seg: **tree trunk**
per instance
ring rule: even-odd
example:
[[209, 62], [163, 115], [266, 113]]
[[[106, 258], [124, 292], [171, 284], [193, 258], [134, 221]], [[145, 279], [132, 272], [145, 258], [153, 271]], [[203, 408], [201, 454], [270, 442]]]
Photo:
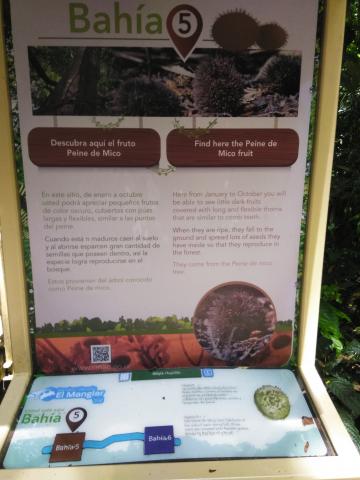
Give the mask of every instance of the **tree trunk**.
[[75, 102], [74, 111], [74, 115], [90, 115], [94, 116], [97, 114], [98, 100], [97, 85], [99, 80], [100, 74], [99, 62], [100, 58], [100, 48], [86, 48], [80, 67], [80, 71], [79, 86]]
[[58, 115], [64, 114], [64, 108], [70, 110], [65, 113], [71, 114], [72, 104], [78, 89], [79, 71], [85, 51], [85, 48], [79, 48], [73, 61], [57, 85], [52, 93], [48, 98], [45, 104], [39, 109], [38, 113], [41, 115]]

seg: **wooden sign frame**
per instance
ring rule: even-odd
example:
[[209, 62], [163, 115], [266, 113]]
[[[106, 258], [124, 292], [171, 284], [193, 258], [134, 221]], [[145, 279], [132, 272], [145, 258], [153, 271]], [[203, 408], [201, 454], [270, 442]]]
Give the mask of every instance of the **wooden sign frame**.
[[[311, 184], [303, 284], [299, 336], [298, 369], [310, 397], [333, 445], [336, 455], [327, 457], [204, 461], [134, 464], [52, 469], [0, 470], [0, 478], [36, 480], [49, 479], [95, 479], [101, 476], [108, 480], [121, 478], [192, 479], [278, 479], [360, 479], [360, 457], [345, 428], [315, 368], [315, 360], [322, 268], [335, 132], [346, 8], [346, 0], [327, 0], [327, 4], [322, 54], [321, 71], [313, 166]], [[13, 362], [13, 377], [0, 407], [0, 448], [3, 449], [17, 412], [32, 376], [32, 363], [28, 325], [24, 268], [22, 253], [22, 243], [9, 101], [5, 51], [1, 24], [0, 39], [0, 249], [2, 260], [0, 267], [0, 298], [7, 359]]]

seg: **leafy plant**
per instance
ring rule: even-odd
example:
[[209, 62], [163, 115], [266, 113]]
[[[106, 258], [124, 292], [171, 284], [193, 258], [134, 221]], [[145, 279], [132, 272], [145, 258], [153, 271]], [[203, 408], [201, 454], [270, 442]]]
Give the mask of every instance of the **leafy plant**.
[[[318, 346], [317, 353], [317, 365], [320, 373], [356, 446], [360, 449], [360, 290], [359, 266], [360, 262], [360, 209], [358, 200], [360, 196], [360, 139], [358, 134], [360, 127], [360, 119], [358, 112], [360, 105], [359, 71], [360, 48], [360, 0], [350, 0], [348, 7], [345, 36], [345, 46], [343, 60], [334, 162], [324, 263]], [[320, 4], [320, 20], [323, 14], [323, 6]]]
[[350, 318], [341, 310], [329, 302], [334, 301], [340, 304], [341, 300], [340, 294], [335, 286], [323, 286], [321, 304], [319, 322], [319, 330], [321, 335], [330, 342], [329, 348], [336, 351], [336, 354], [340, 354], [343, 351], [344, 347], [342, 340], [341, 322], [351, 322]]
[[320, 310], [319, 329], [320, 336], [318, 342], [317, 363], [321, 374], [345, 424], [356, 445], [360, 448], [360, 434], [358, 430], [360, 417], [360, 385], [353, 379], [359, 378], [360, 370], [360, 337], [353, 327], [351, 317], [344, 310], [343, 299], [336, 285], [324, 285], [322, 291], [322, 297]]
[[354, 384], [350, 381], [345, 378], [338, 376], [333, 376], [328, 382], [328, 386], [329, 390], [348, 410], [355, 419], [360, 415], [360, 396], [354, 388]]
[[360, 389], [360, 385], [352, 382], [345, 378], [336, 375], [336, 376], [329, 377], [326, 383], [329, 391], [333, 396], [339, 413], [346, 427], [356, 446], [360, 449], [360, 434], [357, 420], [360, 416], [360, 397], [359, 393]]
[[22, 231], [24, 250], [24, 263], [26, 275], [26, 286], [28, 294], [28, 307], [29, 327], [30, 333], [33, 333], [35, 328], [35, 315], [33, 291], [33, 286], [30, 249], [29, 232], [27, 208], [25, 183], [22, 159], [20, 132], [17, 93], [17, 89], [11, 30], [10, 13], [10, 6], [8, 0], [4, 4], [4, 24], [5, 42], [7, 61], [7, 72], [10, 98], [12, 110], [13, 140], [17, 181], [18, 185], [19, 198], [20, 218]]
[[338, 412], [354, 443], [359, 449], [360, 447], [360, 435], [359, 430], [356, 425], [355, 422], [354, 418], [349, 411], [345, 408], [341, 407], [341, 405], [337, 405]]

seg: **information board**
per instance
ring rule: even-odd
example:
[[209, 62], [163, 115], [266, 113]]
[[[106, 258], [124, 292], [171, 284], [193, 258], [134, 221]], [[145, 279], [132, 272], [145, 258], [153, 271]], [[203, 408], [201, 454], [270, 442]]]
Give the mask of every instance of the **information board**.
[[49, 467], [166, 460], [220, 458], [244, 458], [324, 456], [329, 452], [293, 373], [287, 370], [275, 369], [194, 369], [160, 370], [152, 372], [142, 371], [95, 375], [47, 376], [36, 379], [29, 394], [4, 461], [5, 468]]
[[27, 197], [36, 317], [36, 353], [39, 368], [45, 373], [90, 372], [157, 368], [240, 365], [272, 368], [286, 364], [291, 354], [297, 277], [299, 243], [317, 17], [317, 0], [239, 0], [178, 2], [174, 1], [81, 1], [13, 0], [11, 4], [23, 158]]

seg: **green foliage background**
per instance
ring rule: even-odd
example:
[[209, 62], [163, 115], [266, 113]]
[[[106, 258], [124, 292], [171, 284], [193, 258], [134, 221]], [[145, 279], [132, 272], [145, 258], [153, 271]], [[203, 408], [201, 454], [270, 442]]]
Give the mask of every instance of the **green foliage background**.
[[360, 227], [360, 114], [360, 0], [350, 0], [348, 5], [338, 118], [335, 152], [324, 264], [317, 356], [317, 367], [356, 445], [360, 450]]

